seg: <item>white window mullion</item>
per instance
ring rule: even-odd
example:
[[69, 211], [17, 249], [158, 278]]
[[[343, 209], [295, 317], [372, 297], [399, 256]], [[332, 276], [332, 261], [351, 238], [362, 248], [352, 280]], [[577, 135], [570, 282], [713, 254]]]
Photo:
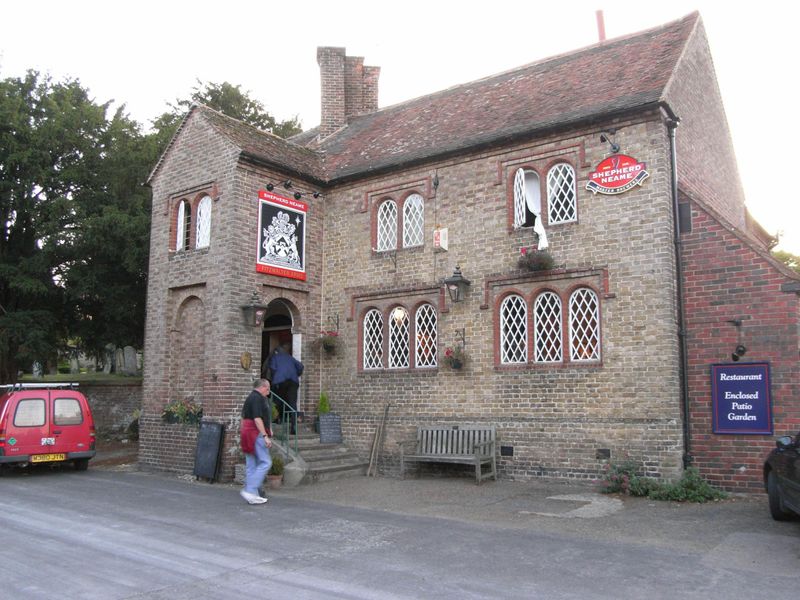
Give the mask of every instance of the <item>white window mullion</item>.
[[501, 363], [506, 364], [527, 363], [527, 308], [524, 299], [517, 295], [511, 295], [503, 300], [500, 309], [500, 355]]

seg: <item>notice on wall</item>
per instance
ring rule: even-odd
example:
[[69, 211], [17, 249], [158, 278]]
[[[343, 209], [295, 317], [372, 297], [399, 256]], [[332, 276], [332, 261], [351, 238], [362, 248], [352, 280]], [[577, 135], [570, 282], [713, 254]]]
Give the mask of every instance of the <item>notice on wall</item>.
[[771, 407], [769, 363], [732, 363], [711, 365], [713, 418], [713, 432], [720, 434], [773, 434], [773, 428]]
[[257, 262], [256, 268], [257, 272], [306, 281], [305, 243], [307, 204], [299, 200], [284, 197], [262, 189], [259, 193], [259, 212]]

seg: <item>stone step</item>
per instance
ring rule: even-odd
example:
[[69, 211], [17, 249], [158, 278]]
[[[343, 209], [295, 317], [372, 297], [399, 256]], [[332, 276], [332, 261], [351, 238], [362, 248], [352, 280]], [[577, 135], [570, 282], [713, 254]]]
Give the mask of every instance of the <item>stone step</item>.
[[301, 450], [300, 454], [305, 461], [310, 462], [329, 459], [340, 459], [344, 457], [357, 456], [354, 452], [350, 451], [347, 447], [341, 445], [333, 448], [324, 446], [320, 446], [316, 448], [306, 449]]
[[315, 483], [323, 481], [328, 481], [343, 478], [361, 476], [365, 476], [368, 465], [369, 464], [361, 461], [346, 465], [337, 465], [311, 468], [302, 481], [302, 483]]
[[352, 464], [359, 464], [362, 462], [358, 455], [352, 452], [347, 452], [347, 453], [328, 455], [321, 455], [314, 457], [307, 457], [303, 454], [303, 458], [308, 466], [312, 469], [328, 466], [333, 466], [337, 465], [342, 466]]

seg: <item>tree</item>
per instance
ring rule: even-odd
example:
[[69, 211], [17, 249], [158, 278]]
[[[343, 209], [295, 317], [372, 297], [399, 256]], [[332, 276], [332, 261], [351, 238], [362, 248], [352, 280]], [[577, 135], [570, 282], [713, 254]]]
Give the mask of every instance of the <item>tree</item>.
[[54, 85], [48, 78], [40, 79], [38, 73], [28, 72], [26, 77], [0, 80], [0, 217], [3, 227], [0, 237], [0, 381], [13, 382], [21, 365], [29, 366], [34, 360], [44, 361], [53, 358], [67, 333], [64, 275], [66, 252], [74, 238], [74, 219], [73, 200], [91, 186], [92, 175], [90, 166], [98, 157], [96, 144], [104, 124], [105, 107], [94, 104], [76, 80]]
[[782, 262], [792, 269], [800, 273], [800, 256], [792, 254], [786, 251], [772, 251], [773, 257]]
[[165, 147], [184, 115], [194, 103], [201, 103], [226, 115], [263, 130], [284, 138], [303, 132], [297, 116], [280, 123], [268, 113], [260, 101], [252, 99], [247, 92], [243, 92], [240, 85], [235, 86], [227, 82], [218, 83], [206, 83], [198, 80], [189, 98], [175, 100], [174, 104], [170, 105], [172, 110], [161, 115], [152, 123], [157, 136]]

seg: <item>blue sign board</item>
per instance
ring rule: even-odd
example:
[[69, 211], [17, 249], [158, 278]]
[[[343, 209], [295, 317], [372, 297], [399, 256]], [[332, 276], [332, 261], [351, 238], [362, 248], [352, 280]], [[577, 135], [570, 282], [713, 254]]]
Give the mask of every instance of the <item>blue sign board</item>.
[[720, 434], [773, 434], [773, 428], [771, 407], [769, 363], [737, 363], [733, 364], [716, 364], [711, 366], [713, 419], [713, 432]]

